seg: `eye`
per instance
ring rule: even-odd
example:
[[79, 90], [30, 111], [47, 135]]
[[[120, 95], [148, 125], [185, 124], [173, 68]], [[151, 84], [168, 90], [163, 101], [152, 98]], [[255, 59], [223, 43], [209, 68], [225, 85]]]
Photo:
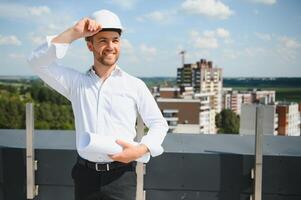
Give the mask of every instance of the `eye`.
[[113, 43], [119, 43], [119, 39], [115, 39], [114, 38]]

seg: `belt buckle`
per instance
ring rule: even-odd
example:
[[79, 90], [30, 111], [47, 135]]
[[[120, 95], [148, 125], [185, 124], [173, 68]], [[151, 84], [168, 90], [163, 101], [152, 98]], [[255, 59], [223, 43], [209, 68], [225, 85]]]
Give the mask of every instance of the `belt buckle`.
[[98, 164], [101, 164], [99, 163], [95, 163], [95, 167], [96, 171], [109, 171], [110, 170], [110, 166], [109, 163], [105, 164], [106, 165], [106, 169], [100, 169], [98, 168]]

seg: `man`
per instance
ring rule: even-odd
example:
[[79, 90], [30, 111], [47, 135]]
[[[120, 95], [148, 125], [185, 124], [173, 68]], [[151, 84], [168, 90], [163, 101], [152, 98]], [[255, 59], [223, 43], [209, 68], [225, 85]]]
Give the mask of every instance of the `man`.
[[[151, 94], [145, 84], [139, 79], [128, 74], [116, 65], [120, 52], [120, 38], [123, 29], [118, 16], [107, 10], [101, 10], [93, 13], [90, 18], [86, 17], [80, 20], [76, 24], [57, 36], [47, 37], [47, 41], [33, 52], [28, 59], [29, 63], [42, 80], [71, 101], [75, 119], [76, 133], [76, 145], [79, 156], [77, 161], [72, 170], [72, 176], [74, 183], [76, 200], [97, 200], [135, 200], [136, 184], [135, 161], [148, 153], [153, 156], [162, 155], [163, 149], [161, 145], [168, 130], [168, 126]], [[93, 53], [94, 64], [85, 75], [57, 63], [57, 59], [63, 58], [70, 43], [81, 38], [86, 39], [88, 49]], [[108, 146], [119, 144], [122, 148], [121, 152], [112, 155], [97, 151], [93, 152], [85, 148], [95, 136], [111, 136], [117, 142]], [[149, 129], [148, 133], [144, 136], [139, 144], [133, 144], [133, 140], [136, 136], [135, 125], [138, 112], [140, 114], [144, 122]], [[104, 144], [108, 145], [107, 141], [100, 139], [97, 144]]]

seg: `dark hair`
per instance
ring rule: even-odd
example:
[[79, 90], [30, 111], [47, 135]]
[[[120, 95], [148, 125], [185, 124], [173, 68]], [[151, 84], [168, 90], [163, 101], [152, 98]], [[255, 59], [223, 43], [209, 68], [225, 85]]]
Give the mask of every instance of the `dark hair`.
[[[120, 36], [121, 36], [122, 30], [117, 28], [103, 28], [105, 29], [101, 29], [100, 32], [107, 31], [113, 31], [118, 33], [119, 35]], [[86, 42], [87, 41], [91, 41], [91, 40], [93, 36], [88, 36], [90, 37], [85, 37]]]

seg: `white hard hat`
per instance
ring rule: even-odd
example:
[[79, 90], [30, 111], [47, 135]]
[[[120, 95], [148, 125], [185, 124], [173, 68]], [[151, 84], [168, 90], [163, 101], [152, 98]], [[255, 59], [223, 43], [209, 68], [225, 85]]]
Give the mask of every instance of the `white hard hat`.
[[102, 29], [120, 29], [122, 32], [123, 28], [120, 21], [119, 17], [114, 13], [108, 10], [103, 10], [105, 9], [97, 11], [96, 10], [93, 14], [92, 12], [91, 18], [101, 25]]

